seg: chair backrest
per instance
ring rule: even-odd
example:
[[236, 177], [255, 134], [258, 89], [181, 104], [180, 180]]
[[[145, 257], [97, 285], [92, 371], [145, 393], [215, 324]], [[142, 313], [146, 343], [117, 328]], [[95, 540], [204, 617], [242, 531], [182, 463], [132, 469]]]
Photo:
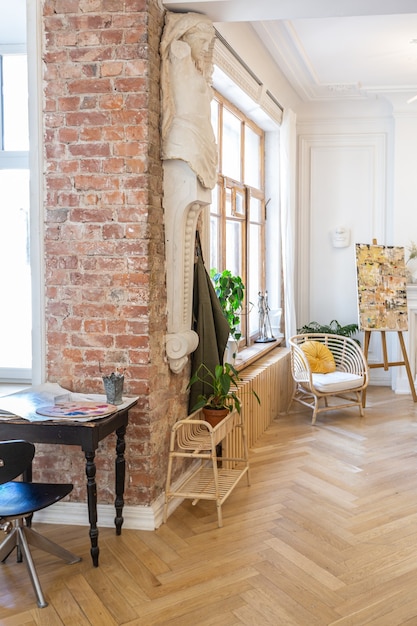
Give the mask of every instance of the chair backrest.
[[21, 440], [13, 440], [9, 441], [4, 441], [0, 442], [0, 484], [3, 484], [12, 480], [23, 473], [30, 466], [35, 454], [35, 446], [29, 442]]
[[307, 360], [300, 349], [301, 345], [307, 341], [317, 341], [323, 344], [329, 348], [334, 358], [337, 369], [343, 371], [366, 376], [368, 375], [368, 368], [364, 354], [359, 344], [351, 338], [339, 335], [322, 333], [307, 333], [296, 335], [290, 338], [289, 343], [292, 349], [292, 364], [293, 370], [308, 370]]

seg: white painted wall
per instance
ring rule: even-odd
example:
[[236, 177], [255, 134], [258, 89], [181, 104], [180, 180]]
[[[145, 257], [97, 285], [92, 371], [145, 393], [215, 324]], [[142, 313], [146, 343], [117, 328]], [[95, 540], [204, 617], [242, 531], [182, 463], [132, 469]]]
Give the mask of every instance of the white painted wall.
[[[399, 108], [387, 102], [375, 102], [374, 115], [370, 115], [370, 103], [356, 103], [351, 107], [347, 104], [344, 110], [324, 106], [304, 107], [298, 118], [299, 152], [299, 251], [301, 260], [298, 267], [299, 290], [297, 296], [297, 311], [299, 324], [314, 320], [327, 323], [334, 318], [345, 324], [357, 320], [356, 280], [354, 254], [354, 242], [371, 243], [375, 237], [380, 244], [408, 246], [411, 240], [417, 241], [417, 179], [416, 172], [417, 112], [403, 107]], [[328, 229], [340, 222], [352, 230], [350, 248], [334, 249], [328, 239]], [[386, 372], [382, 369], [371, 370], [371, 379], [374, 384], [391, 384], [396, 389], [404, 375], [401, 368], [391, 368]], [[381, 363], [383, 359], [379, 332], [372, 335], [369, 357], [370, 362]], [[396, 333], [388, 333], [387, 340], [390, 360], [395, 361], [401, 357]], [[415, 360], [415, 345], [408, 346], [409, 359]]]
[[393, 177], [393, 228], [395, 245], [409, 245], [411, 240], [417, 243], [417, 106], [414, 106], [412, 112], [395, 114]]
[[[229, 24], [215, 24], [218, 30], [285, 108], [292, 108], [297, 114], [299, 194], [297, 212], [297, 234], [298, 240], [296, 309], [298, 326], [313, 320], [323, 323], [336, 319], [343, 324], [357, 322], [356, 269], [354, 244], [371, 242], [375, 237], [380, 244], [408, 246], [411, 240], [417, 241], [417, 104], [414, 108], [397, 106], [395, 102], [383, 99], [367, 100], [356, 99], [343, 102], [301, 102], [261, 46], [249, 24]], [[350, 228], [350, 245], [346, 248], [333, 248], [330, 238], [330, 230], [339, 224]], [[373, 383], [395, 384], [396, 374], [391, 371], [372, 370]], [[369, 359], [378, 363], [382, 362], [381, 347], [377, 337], [372, 337]], [[397, 351], [396, 337], [388, 336], [388, 350]]]
[[[380, 128], [369, 128], [366, 133], [351, 120], [348, 125], [342, 121], [333, 125], [299, 124], [299, 191], [298, 214], [298, 244], [301, 262], [298, 269], [299, 283], [297, 307], [297, 321], [301, 325], [313, 320], [324, 324], [335, 318], [343, 324], [357, 322], [355, 243], [369, 243], [375, 238], [381, 243], [386, 243], [390, 235], [387, 231], [387, 207], [386, 188], [387, 134], [382, 123]], [[345, 248], [336, 248], [332, 246], [331, 231], [340, 224], [350, 230], [350, 245]]]
[[[335, 119], [327, 122], [312, 121], [299, 124], [299, 162], [298, 247], [300, 261], [298, 267], [297, 322], [299, 326], [314, 320], [325, 325], [335, 318], [343, 325], [358, 322], [356, 266], [355, 257], [355, 243], [371, 243], [375, 239], [380, 243], [386, 244], [392, 241], [389, 215], [391, 207], [387, 197], [387, 179], [390, 175], [387, 166], [391, 129], [387, 119], [375, 120], [365, 126], [362, 120]], [[331, 233], [338, 226], [344, 226], [349, 230], [350, 238], [349, 245], [343, 248], [333, 247]], [[378, 363], [382, 362], [381, 345], [372, 340], [368, 360]], [[374, 370], [372, 374], [373, 383], [390, 384], [390, 374], [381, 370]]]

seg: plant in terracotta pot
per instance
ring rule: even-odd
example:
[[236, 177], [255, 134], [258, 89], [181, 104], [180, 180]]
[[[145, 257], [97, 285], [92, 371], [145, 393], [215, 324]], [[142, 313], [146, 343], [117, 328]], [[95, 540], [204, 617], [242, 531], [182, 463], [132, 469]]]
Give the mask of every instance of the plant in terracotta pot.
[[[198, 395], [197, 401], [192, 410], [195, 411], [199, 409], [203, 409], [204, 419], [214, 426], [227, 416], [234, 408], [239, 414], [241, 410], [241, 402], [237, 392], [240, 379], [237, 371], [232, 364], [228, 363], [216, 365], [214, 372], [209, 369], [204, 363], [201, 363], [190, 380], [187, 387], [188, 388], [197, 382], [203, 383], [208, 392]], [[258, 395], [253, 392], [258, 402], [260, 403]]]

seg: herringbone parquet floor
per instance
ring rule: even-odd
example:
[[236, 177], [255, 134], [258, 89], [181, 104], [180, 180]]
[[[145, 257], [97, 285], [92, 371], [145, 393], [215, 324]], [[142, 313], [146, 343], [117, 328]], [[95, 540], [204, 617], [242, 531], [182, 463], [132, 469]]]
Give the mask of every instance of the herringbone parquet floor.
[[247, 487], [244, 480], [223, 507], [224, 528], [218, 529], [213, 502], [182, 503], [165, 525], [154, 532], [124, 530], [119, 538], [109, 529], [100, 529], [100, 568], [91, 567], [88, 536], [77, 527], [42, 525], [42, 532], [84, 557], [80, 564], [66, 565], [49, 556], [33, 551], [48, 607], [38, 610], [24, 566], [13, 559], [0, 566], [0, 622], [1, 626], [32, 625], [136, 625], [207, 626], [211, 625], [296, 626], [384, 626], [417, 625], [417, 407], [409, 396], [397, 396], [386, 388], [372, 388], [368, 391], [366, 417], [360, 420], [356, 410], [326, 414], [312, 427], [308, 410], [294, 406], [290, 414], [278, 417], [250, 453], [252, 485]]

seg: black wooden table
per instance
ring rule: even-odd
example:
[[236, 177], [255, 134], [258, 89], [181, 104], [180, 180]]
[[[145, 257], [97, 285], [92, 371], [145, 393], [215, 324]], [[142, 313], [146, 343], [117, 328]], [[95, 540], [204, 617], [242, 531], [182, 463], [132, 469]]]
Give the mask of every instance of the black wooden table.
[[122, 514], [124, 503], [125, 469], [125, 435], [128, 422], [128, 414], [131, 407], [136, 403], [136, 399], [131, 405], [105, 417], [87, 422], [61, 421], [52, 421], [32, 422], [20, 418], [4, 420], [0, 420], [0, 440], [23, 439], [35, 443], [73, 445], [80, 446], [85, 454], [86, 464], [88, 511], [90, 528], [89, 533], [91, 544], [91, 555], [94, 566], [98, 567], [99, 549], [98, 544], [96, 472], [95, 455], [99, 442], [112, 433], [116, 433], [115, 484], [115, 507], [116, 513], [115, 520], [116, 534], [120, 535], [123, 522]]

